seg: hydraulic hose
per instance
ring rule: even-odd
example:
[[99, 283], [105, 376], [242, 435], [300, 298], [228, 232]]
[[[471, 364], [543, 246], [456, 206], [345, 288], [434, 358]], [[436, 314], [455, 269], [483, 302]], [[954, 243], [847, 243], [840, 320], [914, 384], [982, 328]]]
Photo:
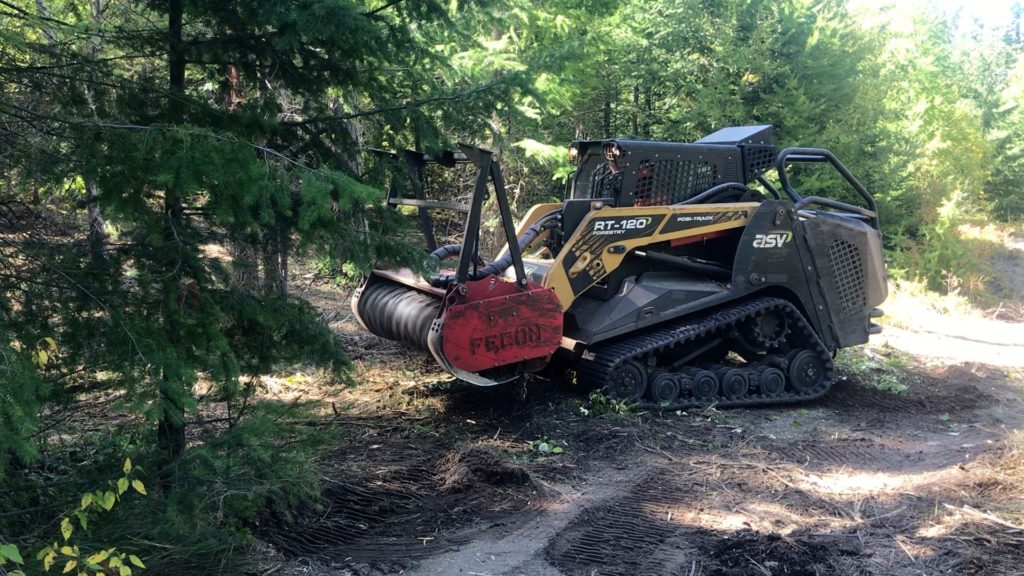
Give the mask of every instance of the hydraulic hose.
[[451, 257], [457, 256], [461, 253], [462, 245], [460, 244], [454, 243], [439, 247], [430, 254], [430, 257], [439, 261], [443, 261]]
[[737, 182], [726, 182], [715, 186], [689, 199], [676, 203], [676, 205], [686, 205], [703, 203], [720, 194], [729, 190], [738, 190], [744, 192], [748, 192], [751, 190], [746, 186]]
[[[520, 252], [524, 250], [545, 230], [557, 225], [557, 221], [561, 214], [561, 209], [546, 214], [531, 225], [518, 237], [517, 242]], [[481, 279], [486, 277], [503, 273], [512, 263], [511, 251], [502, 257], [478, 270], [472, 279]], [[442, 260], [461, 253], [462, 245], [458, 244], [451, 244], [439, 248], [431, 253], [431, 257]], [[434, 274], [429, 279], [429, 283], [434, 286], [443, 287], [455, 280], [455, 274]]]
[[[558, 210], [547, 214], [541, 218], [522, 233], [518, 239], [517, 243], [521, 252], [527, 248], [537, 237], [544, 229], [552, 227], [547, 224], [552, 224], [560, 215], [562, 211]], [[482, 278], [503, 273], [512, 263], [512, 259], [511, 250], [501, 258], [489, 264], [478, 271], [477, 278]]]
[[658, 252], [648, 251], [636, 251], [635, 254], [639, 257], [657, 263], [674, 267], [685, 271], [704, 276], [715, 280], [726, 281], [732, 277], [732, 271], [722, 266], [696, 261], [691, 259]]

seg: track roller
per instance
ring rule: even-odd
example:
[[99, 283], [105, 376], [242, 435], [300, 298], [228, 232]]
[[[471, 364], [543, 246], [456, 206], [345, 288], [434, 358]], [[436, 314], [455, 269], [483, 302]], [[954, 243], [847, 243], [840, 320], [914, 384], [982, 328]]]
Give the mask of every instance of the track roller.
[[678, 399], [681, 389], [679, 377], [675, 374], [665, 371], [657, 371], [650, 380], [650, 385], [649, 396], [652, 401], [658, 403], [668, 403], [670, 404]]
[[736, 368], [721, 368], [716, 370], [716, 374], [721, 384], [721, 390], [722, 396], [730, 400], [738, 400], [746, 397], [750, 388], [750, 381], [747, 370]]
[[780, 395], [784, 392], [786, 384], [786, 377], [783, 371], [776, 367], [765, 365], [755, 368], [758, 389], [762, 395], [769, 398], [773, 398]]
[[694, 398], [699, 402], [709, 402], [714, 400], [718, 395], [720, 384], [718, 376], [713, 371], [693, 368], [687, 371], [687, 375], [692, 379], [691, 390]]
[[787, 357], [789, 380], [794, 390], [799, 393], [808, 393], [814, 391], [824, 383], [828, 372], [824, 363], [817, 353], [811, 350], [792, 350]]
[[[616, 398], [637, 403], [640, 407], [677, 409], [712, 404], [722, 407], [762, 405], [804, 401], [824, 395], [835, 380], [835, 371], [830, 354], [807, 321], [794, 305], [782, 298], [762, 297], [668, 324], [634, 338], [624, 339], [591, 349], [578, 365], [577, 375], [581, 382], [613, 392]], [[720, 342], [727, 345], [723, 350], [723, 360], [706, 353], [708, 342]], [[739, 354], [743, 362], [728, 361], [729, 341], [735, 347], [730, 350]], [[692, 359], [697, 365], [678, 366], [680, 358]], [[789, 350], [787, 355], [767, 354], [768, 350]], [[668, 401], [676, 392], [672, 377], [678, 380], [678, 398]], [[650, 385], [641, 393], [641, 381]], [[757, 350], [750, 346], [748, 340], [755, 340]]]
[[647, 390], [647, 383], [648, 379], [645, 367], [634, 361], [628, 361], [617, 367], [609, 383], [605, 388], [606, 392], [614, 398], [625, 403], [635, 403], [639, 401]]

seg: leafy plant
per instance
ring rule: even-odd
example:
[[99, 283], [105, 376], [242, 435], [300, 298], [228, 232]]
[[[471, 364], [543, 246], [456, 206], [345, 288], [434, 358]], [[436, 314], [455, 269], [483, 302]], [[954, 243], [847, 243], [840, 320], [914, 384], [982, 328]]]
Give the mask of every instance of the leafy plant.
[[[60, 519], [59, 526], [60, 537], [53, 539], [52, 543], [42, 548], [34, 557], [42, 563], [43, 571], [49, 572], [56, 567], [62, 575], [73, 573], [77, 576], [130, 576], [135, 572], [146, 567], [138, 555], [120, 551], [115, 547], [106, 548], [91, 553], [76, 543], [75, 535], [88, 530], [90, 518], [97, 514], [109, 512], [118, 504], [130, 489], [143, 496], [148, 494], [143, 482], [134, 475], [140, 470], [133, 465], [129, 457], [123, 463], [121, 477], [109, 483], [107, 488], [89, 492], [82, 495], [79, 504]], [[16, 544], [5, 544], [0, 547], [0, 568], [9, 562], [19, 565], [18, 569], [8, 572], [9, 576], [26, 576], [21, 567], [26, 563]]]
[[588, 396], [587, 402], [578, 402], [576, 408], [581, 415], [590, 417], [608, 414], [623, 415], [631, 413], [635, 410], [635, 406], [623, 402], [607, 395], [601, 390], [594, 390]]
[[908, 387], [905, 381], [909, 376], [906, 370], [908, 362], [905, 356], [894, 350], [888, 351], [888, 355], [883, 356], [873, 351], [859, 348], [848, 348], [839, 351], [836, 358], [836, 365], [841, 371], [858, 377], [862, 382], [878, 389], [898, 394], [907, 393]]
[[532, 452], [536, 452], [544, 456], [550, 456], [562, 454], [565, 449], [564, 443], [560, 443], [549, 438], [544, 438], [531, 441], [526, 444], [526, 448]]

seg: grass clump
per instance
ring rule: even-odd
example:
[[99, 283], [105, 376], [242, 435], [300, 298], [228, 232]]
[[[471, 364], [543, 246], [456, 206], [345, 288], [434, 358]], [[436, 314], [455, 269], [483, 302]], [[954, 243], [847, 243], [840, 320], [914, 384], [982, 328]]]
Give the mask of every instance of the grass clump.
[[886, 348], [884, 354], [880, 354], [871, 349], [860, 347], [843, 349], [838, 352], [835, 361], [837, 368], [844, 374], [855, 377], [860, 381], [875, 388], [897, 394], [905, 394], [909, 388], [905, 382], [908, 377], [907, 370], [909, 363], [907, 356], [891, 348]]
[[595, 390], [589, 393], [587, 402], [577, 402], [576, 410], [582, 415], [589, 417], [600, 416], [608, 414], [619, 415], [625, 415], [635, 411], [635, 406], [616, 399], [608, 395], [602, 390]]

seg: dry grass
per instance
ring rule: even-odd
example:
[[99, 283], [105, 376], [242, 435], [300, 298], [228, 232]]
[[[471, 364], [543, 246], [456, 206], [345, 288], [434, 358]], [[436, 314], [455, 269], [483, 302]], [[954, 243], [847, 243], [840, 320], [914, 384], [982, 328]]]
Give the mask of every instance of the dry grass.
[[914, 325], [916, 319], [921, 317], [922, 313], [929, 315], [937, 314], [950, 319], [981, 316], [982, 312], [971, 303], [969, 299], [956, 290], [943, 294], [930, 291], [923, 282], [908, 280], [891, 280], [889, 286], [889, 294], [883, 306], [886, 313], [883, 319], [884, 323], [901, 328], [908, 328]]
[[1024, 526], [1024, 432], [1015, 431], [1006, 438], [1007, 449], [996, 465], [989, 470], [989, 474], [992, 478], [994, 495], [1003, 498], [1003, 517], [1017, 526]]
[[[1000, 245], [1009, 248], [1013, 247], [1015, 236], [1019, 236], [1024, 235], [1024, 230], [1019, 227], [1009, 226], [1005, 224], [994, 224], [990, 223], [983, 226], [975, 224], [962, 224], [957, 229], [959, 236], [966, 239], [983, 241], [996, 246]], [[979, 254], [983, 256], [992, 254]]]
[[971, 263], [964, 267], [975, 271], [970, 273], [953, 273], [948, 276], [947, 291], [965, 295], [978, 306], [986, 309], [989, 315], [1017, 321], [1024, 320], [1024, 227], [990, 223], [985, 225], [965, 224], [958, 227], [956, 232], [960, 242], [967, 247]]

